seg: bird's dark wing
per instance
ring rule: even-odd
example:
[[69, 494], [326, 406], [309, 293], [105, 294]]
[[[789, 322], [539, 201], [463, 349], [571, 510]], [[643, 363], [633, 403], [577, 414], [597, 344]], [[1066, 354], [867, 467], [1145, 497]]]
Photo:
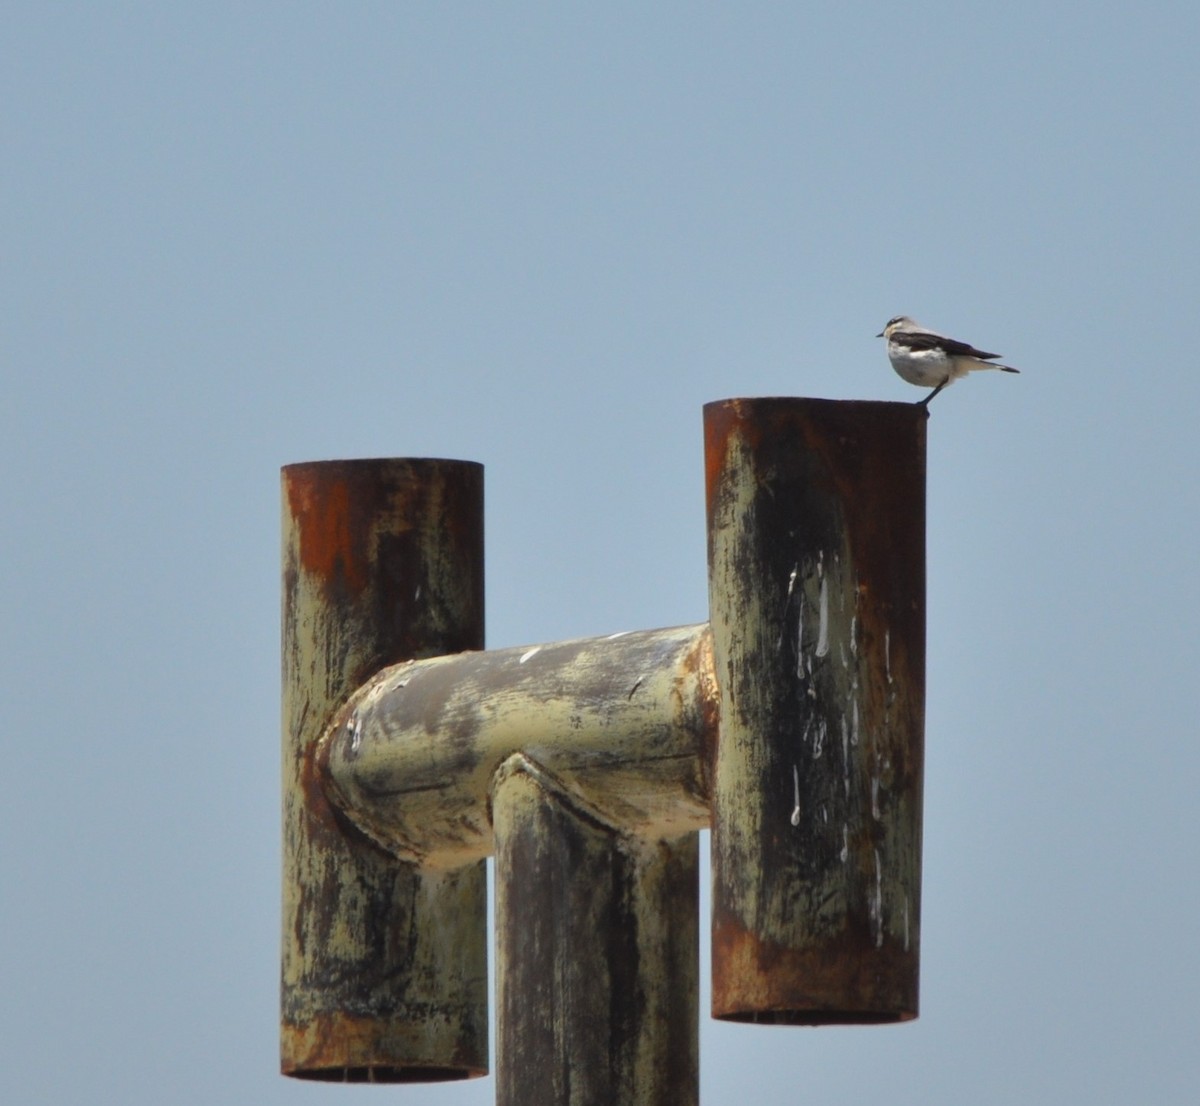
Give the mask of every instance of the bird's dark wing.
[[993, 359], [1001, 355], [980, 350], [967, 343], [931, 332], [919, 331], [909, 331], [892, 336], [903, 344], [916, 351], [939, 349], [951, 355], [972, 357], [983, 360]]

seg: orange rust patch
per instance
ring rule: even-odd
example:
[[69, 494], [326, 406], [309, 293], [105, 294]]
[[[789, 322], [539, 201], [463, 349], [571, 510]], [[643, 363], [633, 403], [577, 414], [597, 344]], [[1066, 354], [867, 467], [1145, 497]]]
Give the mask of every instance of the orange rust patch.
[[294, 466], [284, 472], [290, 513], [297, 523], [300, 561], [305, 571], [328, 583], [340, 572], [348, 587], [357, 593], [366, 586], [367, 576], [360, 551], [355, 549], [351, 516], [351, 495], [347, 480], [341, 473], [334, 474], [315, 466]]
[[713, 510], [717, 485], [721, 474], [725, 467], [727, 454], [733, 434], [742, 425], [741, 405], [739, 400], [727, 400], [706, 404], [704, 409], [706, 498], [710, 515]]
[[884, 1024], [914, 1019], [918, 1012], [919, 959], [916, 950], [904, 950], [889, 940], [879, 949], [862, 934], [848, 930], [838, 937], [786, 948], [751, 933], [717, 903], [712, 933], [712, 1016], [723, 1020], [791, 1025]]
[[358, 1016], [340, 1011], [314, 1013], [298, 1024], [285, 1020], [281, 1027], [281, 1074], [303, 1079], [336, 1082], [412, 1083], [457, 1080], [487, 1075], [487, 1068], [469, 1048], [461, 1045], [447, 1058], [421, 1044], [429, 1035], [421, 1021], [410, 1016], [376, 1017]]
[[717, 487], [735, 433], [744, 440], [749, 451], [755, 454], [761, 452], [763, 438], [779, 431], [793, 432], [805, 429], [788, 413], [793, 405], [825, 402], [833, 405], [835, 401], [821, 401], [761, 397], [728, 399], [704, 405], [706, 493], [710, 516], [714, 505]]

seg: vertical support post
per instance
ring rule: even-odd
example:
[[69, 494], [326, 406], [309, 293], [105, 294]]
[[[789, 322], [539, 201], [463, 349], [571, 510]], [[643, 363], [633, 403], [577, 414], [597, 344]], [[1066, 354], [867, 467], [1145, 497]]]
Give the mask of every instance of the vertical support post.
[[498, 1013], [497, 1106], [571, 1106], [578, 1103], [604, 1103], [613, 1106], [695, 1106], [698, 1096], [697, 833], [665, 843], [624, 837], [576, 802], [533, 762], [518, 753], [502, 766], [493, 791], [496, 862], [497, 997]]
[[281, 996], [281, 1068], [288, 1075], [318, 1080], [396, 1082], [463, 1078], [487, 1071], [486, 872], [482, 860], [448, 873], [425, 873], [386, 854], [334, 812], [323, 790], [317, 743], [338, 704], [381, 667], [401, 660], [483, 648], [482, 466], [468, 462], [436, 460], [372, 460], [299, 464], [283, 468], [283, 926]]
[[793, 1024], [878, 1023], [910, 1019], [917, 1015], [924, 704], [924, 567], [926, 411], [916, 405], [795, 399], [727, 400], [705, 406], [710, 608], [721, 707], [713, 793], [713, 1015], [731, 1020]]

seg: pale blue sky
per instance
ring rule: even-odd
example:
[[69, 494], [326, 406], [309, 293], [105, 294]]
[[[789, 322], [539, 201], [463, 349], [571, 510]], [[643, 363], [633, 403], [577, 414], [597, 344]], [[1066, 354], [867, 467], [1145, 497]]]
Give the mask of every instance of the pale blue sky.
[[937, 397], [929, 430], [927, 775], [921, 1019], [903, 1027], [808, 1030], [701, 1024], [704, 1106], [803, 1101], [837, 1104], [1192, 1103], [1200, 1076], [1197, 667], [1198, 374], [1200, 9], [1193, 3], [910, 4], [391, 4], [9, 4], [0, 29], [0, 254], [2, 699], [7, 725], [0, 831], [0, 1100], [21, 1104], [395, 1101], [420, 1106], [490, 1104], [493, 1081], [374, 1090], [293, 1083], [277, 1075], [279, 475], [282, 463], [335, 457], [447, 455], [486, 464], [488, 642], [498, 646], [698, 621], [707, 618], [700, 411], [706, 400], [767, 394], [915, 401], [872, 336], [898, 312], [1003, 353], [1023, 374], [974, 377]]

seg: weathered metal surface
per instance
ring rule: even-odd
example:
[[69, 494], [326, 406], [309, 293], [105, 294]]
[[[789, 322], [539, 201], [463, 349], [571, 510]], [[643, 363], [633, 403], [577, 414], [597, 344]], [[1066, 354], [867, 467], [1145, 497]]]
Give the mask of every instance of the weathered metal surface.
[[917, 1015], [924, 694], [924, 494], [926, 411], [912, 405], [779, 399], [713, 402], [705, 407], [710, 603], [721, 717], [713, 784], [713, 1014], [735, 1020], [806, 1024], [896, 1021]]
[[487, 1069], [486, 891], [484, 866], [478, 862], [450, 872], [423, 872], [395, 860], [354, 830], [329, 803], [314, 753], [335, 709], [381, 667], [409, 658], [483, 647], [482, 468], [466, 461], [381, 460], [299, 464], [283, 469], [283, 913], [281, 1003], [281, 1067], [286, 1074], [313, 1079], [384, 1082], [463, 1078]]
[[649, 838], [671, 838], [709, 825], [706, 767], [716, 721], [710, 631], [704, 624], [416, 661], [388, 668], [366, 684], [335, 716], [322, 748], [323, 774], [340, 809], [366, 834], [399, 856], [429, 868], [455, 868], [493, 852], [488, 792], [495, 772], [513, 754], [522, 752], [553, 774], [583, 802], [626, 833]]
[[614, 830], [527, 756], [510, 757], [497, 774], [493, 796], [496, 854], [498, 1051], [497, 1106], [580, 1106], [599, 1102], [611, 1106], [688, 1106], [698, 1100], [697, 970], [697, 834], [652, 843]]

